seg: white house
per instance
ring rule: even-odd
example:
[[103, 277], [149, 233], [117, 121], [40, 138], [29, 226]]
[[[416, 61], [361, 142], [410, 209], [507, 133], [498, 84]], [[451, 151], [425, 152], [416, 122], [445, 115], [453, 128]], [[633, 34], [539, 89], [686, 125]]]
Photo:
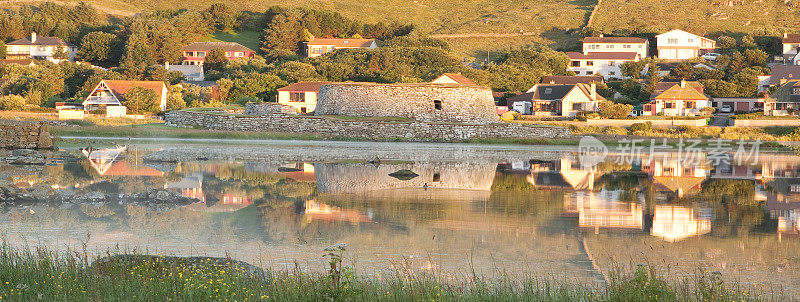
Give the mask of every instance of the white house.
[[171, 65], [165, 62], [164, 68], [169, 71], [177, 71], [181, 72], [184, 77], [185, 77], [186, 81], [193, 82], [201, 82], [205, 80], [204, 74], [204, 70], [203, 65]]
[[66, 59], [74, 62], [78, 47], [57, 37], [40, 37], [33, 31], [29, 38], [24, 38], [13, 41], [6, 44], [6, 55], [7, 59], [38, 59], [59, 60], [53, 57], [59, 48], [66, 53]]
[[577, 76], [590, 76], [595, 75], [602, 76], [606, 79], [615, 78], [624, 78], [620, 68], [623, 63], [634, 61], [639, 61], [641, 58], [637, 52], [590, 52], [586, 54], [577, 52], [568, 52], [567, 55], [571, 61], [567, 69], [574, 72]]
[[648, 57], [649, 43], [647, 39], [634, 37], [606, 37], [602, 34], [598, 37], [586, 37], [583, 41], [583, 53], [587, 54], [591, 52], [636, 52], [640, 58], [644, 58]]
[[291, 106], [295, 108], [300, 113], [310, 113], [315, 111], [317, 95], [321, 86], [331, 82], [299, 82], [277, 89], [277, 102], [280, 104]]
[[100, 82], [83, 103], [84, 109], [90, 111], [102, 108], [117, 107], [123, 106], [126, 100], [125, 96], [132, 87], [139, 87], [154, 90], [159, 96], [159, 106], [162, 111], [166, 111], [167, 93], [167, 88], [164, 82], [160, 81], [135, 81], [113, 80], [102, 80]]
[[796, 56], [800, 47], [800, 34], [793, 34], [783, 33], [782, 42], [782, 51], [783, 59], [789, 61], [793, 61], [793, 65], [797, 65], [796, 60]]
[[715, 51], [716, 41], [684, 31], [676, 29], [656, 36], [657, 42], [658, 58], [666, 60], [684, 60], [702, 56], [703, 54]]
[[350, 49], [354, 48], [375, 49], [378, 47], [377, 43], [375, 39], [340, 39], [336, 38], [324, 39], [314, 39], [305, 43], [306, 57], [315, 57], [320, 56], [338, 49]]

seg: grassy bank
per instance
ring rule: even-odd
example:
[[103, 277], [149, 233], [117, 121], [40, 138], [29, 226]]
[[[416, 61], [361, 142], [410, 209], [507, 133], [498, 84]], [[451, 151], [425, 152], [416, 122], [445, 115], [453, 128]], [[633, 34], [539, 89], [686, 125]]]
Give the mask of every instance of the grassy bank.
[[[187, 300], [193, 301], [220, 300], [244, 301], [251, 300], [296, 301], [558, 301], [668, 301], [691, 300], [720, 301], [755, 301], [768, 293], [751, 292], [734, 285], [722, 283], [714, 274], [701, 274], [695, 278], [670, 282], [645, 265], [628, 274], [612, 274], [607, 285], [583, 285], [573, 282], [542, 278], [534, 274], [518, 278], [508, 276], [493, 278], [474, 276], [465, 280], [445, 280], [438, 276], [430, 274], [421, 275], [402, 269], [381, 277], [362, 277], [349, 267], [342, 265], [343, 250], [328, 251], [330, 269], [328, 273], [311, 274], [294, 271], [278, 271], [255, 275], [238, 265], [217, 265], [207, 261], [193, 262], [171, 261], [170, 257], [152, 256], [111, 257], [109, 261], [93, 265], [88, 261], [85, 252], [58, 254], [43, 249], [29, 250], [16, 249], [3, 245], [0, 249], [0, 299], [14, 301], [154, 301]], [[780, 298], [772, 294], [764, 297]]]

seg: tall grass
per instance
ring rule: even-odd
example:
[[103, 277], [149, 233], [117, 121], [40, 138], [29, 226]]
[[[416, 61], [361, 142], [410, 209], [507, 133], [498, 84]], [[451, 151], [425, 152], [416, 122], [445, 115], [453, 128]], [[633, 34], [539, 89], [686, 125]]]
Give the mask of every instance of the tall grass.
[[401, 266], [386, 276], [363, 277], [342, 262], [343, 249], [329, 250], [330, 268], [327, 273], [308, 274], [300, 269], [277, 271], [266, 274], [252, 274], [239, 265], [221, 265], [213, 261], [204, 262], [174, 261], [175, 257], [147, 256], [111, 257], [106, 261], [92, 265], [86, 252], [57, 253], [43, 249], [16, 249], [4, 244], [0, 247], [0, 299], [16, 301], [159, 301], [181, 300], [186, 301], [226, 300], [239, 301], [260, 300], [293, 301], [666, 301], [693, 300], [716, 301], [751, 301], [761, 299], [753, 293], [722, 285], [714, 276], [704, 275], [671, 283], [658, 275], [655, 269], [643, 265], [630, 273], [613, 273], [606, 285], [590, 285], [532, 275], [520, 277], [505, 276], [494, 278], [483, 277], [474, 274], [462, 280], [447, 280], [436, 274], [419, 274]]

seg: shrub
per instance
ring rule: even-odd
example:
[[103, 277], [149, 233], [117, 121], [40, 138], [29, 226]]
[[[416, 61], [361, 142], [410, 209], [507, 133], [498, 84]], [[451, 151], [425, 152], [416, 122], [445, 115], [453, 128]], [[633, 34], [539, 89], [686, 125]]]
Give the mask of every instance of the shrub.
[[580, 121], [585, 121], [588, 119], [594, 119], [599, 117], [600, 116], [599, 114], [595, 112], [585, 111], [581, 111], [576, 114], [575, 118]]
[[504, 121], [512, 121], [518, 119], [522, 117], [522, 114], [518, 112], [514, 111], [509, 111], [507, 112], [506, 112], [501, 115], [501, 119]]
[[26, 104], [26, 100], [24, 97], [17, 95], [8, 95], [0, 97], [0, 110], [20, 110], [24, 109]]
[[650, 121], [648, 121], [644, 123], [635, 123], [630, 126], [630, 130], [632, 133], [639, 132], [646, 132], [652, 130], [652, 125], [654, 124]]
[[705, 116], [709, 116], [713, 114], [716, 110], [716, 108], [712, 107], [705, 107], [701, 109], [700, 108], [700, 113]]
[[247, 104], [248, 103], [260, 103], [261, 101], [261, 99], [251, 96], [242, 96], [237, 99], [236, 99], [235, 103], [243, 106]]
[[601, 102], [599, 106], [599, 113], [600, 117], [607, 118], [620, 119], [629, 116], [634, 106], [626, 104], [614, 103], [607, 101], [605, 102]]

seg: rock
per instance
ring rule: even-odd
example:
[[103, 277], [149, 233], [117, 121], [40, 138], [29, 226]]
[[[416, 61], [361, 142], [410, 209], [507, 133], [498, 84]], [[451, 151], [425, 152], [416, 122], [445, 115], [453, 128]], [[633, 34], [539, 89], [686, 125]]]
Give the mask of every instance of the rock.
[[155, 197], [156, 200], [161, 201], [168, 201], [173, 198], [173, 194], [170, 194], [171, 192], [163, 190], [156, 192]]
[[234, 269], [233, 271], [241, 271], [245, 276], [255, 278], [260, 278], [267, 282], [271, 282], [271, 276], [261, 268], [242, 261], [233, 260], [228, 258], [210, 257], [185, 257], [167, 256], [145, 255], [114, 255], [100, 258], [94, 261], [91, 266], [99, 272], [108, 271], [115, 271], [114, 268], [123, 268], [141, 265], [142, 262], [155, 263], [162, 263], [169, 267], [181, 266], [223, 268]]
[[35, 150], [29, 149], [16, 149], [12, 151], [12, 156], [19, 157], [23, 156], [26, 157], [34, 156], [44, 158], [43, 154]]
[[406, 169], [402, 169], [392, 173], [388, 174], [390, 176], [396, 178], [400, 180], [410, 180], [418, 176], [420, 176], [419, 175], [411, 171]]

